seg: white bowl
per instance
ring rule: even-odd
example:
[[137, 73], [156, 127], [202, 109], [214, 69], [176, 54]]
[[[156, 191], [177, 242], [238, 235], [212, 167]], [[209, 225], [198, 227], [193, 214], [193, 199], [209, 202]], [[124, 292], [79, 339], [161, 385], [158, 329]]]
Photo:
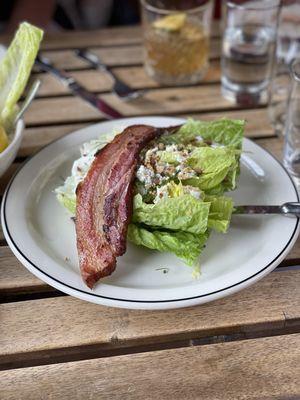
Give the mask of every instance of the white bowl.
[[5, 173], [10, 166], [14, 160], [20, 147], [23, 136], [24, 128], [24, 122], [23, 120], [19, 120], [16, 125], [15, 130], [10, 136], [11, 137], [12, 135], [12, 139], [8, 146], [4, 151], [0, 153], [0, 177]]

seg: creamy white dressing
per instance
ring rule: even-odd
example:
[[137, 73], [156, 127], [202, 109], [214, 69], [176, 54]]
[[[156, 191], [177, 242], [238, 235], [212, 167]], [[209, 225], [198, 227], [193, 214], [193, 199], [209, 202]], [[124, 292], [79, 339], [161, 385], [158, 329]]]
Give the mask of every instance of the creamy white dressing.
[[119, 126], [113, 129], [111, 133], [106, 135], [102, 135], [99, 139], [92, 140], [92, 141], [84, 143], [80, 149], [81, 156], [73, 163], [71, 174], [65, 181], [63, 185], [55, 189], [55, 193], [59, 195], [66, 196], [70, 198], [75, 196], [76, 189], [78, 185], [85, 177], [95, 157], [96, 152], [102, 148], [115, 137], [115, 136], [123, 131], [124, 127]]
[[140, 165], [136, 173], [136, 177], [140, 182], [144, 183], [146, 187], [148, 187], [152, 186], [154, 177], [155, 177], [155, 172], [154, 174], [153, 170], [147, 168], [143, 165]]
[[161, 187], [157, 187], [157, 191], [156, 196], [154, 200], [154, 202], [155, 204], [164, 199], [169, 198], [168, 187], [169, 186], [165, 185]]

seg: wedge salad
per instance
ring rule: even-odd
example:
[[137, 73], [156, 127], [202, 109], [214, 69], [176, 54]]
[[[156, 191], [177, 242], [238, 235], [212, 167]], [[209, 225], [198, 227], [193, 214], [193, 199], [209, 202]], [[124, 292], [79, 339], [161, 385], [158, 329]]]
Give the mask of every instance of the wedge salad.
[[[173, 134], [163, 136], [149, 143], [140, 154], [134, 182], [133, 212], [127, 233], [127, 239], [134, 244], [163, 252], [171, 252], [197, 271], [199, 267], [199, 257], [212, 230], [225, 234], [228, 229], [233, 209], [233, 200], [223, 193], [235, 189], [237, 180], [244, 128], [244, 121], [224, 119], [209, 122], [189, 120]], [[98, 151], [114, 138], [121, 130], [117, 130], [109, 135], [84, 144], [81, 149], [81, 157], [74, 162], [70, 176], [65, 180], [64, 184], [55, 190], [58, 201], [74, 216], [76, 209], [76, 189], [78, 184], [83, 181]]]

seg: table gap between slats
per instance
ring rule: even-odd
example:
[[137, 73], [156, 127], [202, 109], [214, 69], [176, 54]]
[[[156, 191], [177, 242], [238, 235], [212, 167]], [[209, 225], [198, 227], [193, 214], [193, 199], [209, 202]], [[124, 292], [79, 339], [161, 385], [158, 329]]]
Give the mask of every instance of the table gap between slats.
[[21, 398], [38, 400], [50, 394], [53, 398], [92, 399], [135, 399], [146, 398], [158, 398], [178, 400], [183, 396], [188, 399], [220, 399], [225, 400], [250, 398], [255, 399], [299, 399], [299, 359], [300, 339], [299, 335], [285, 335], [274, 337], [235, 342], [168, 350], [107, 358], [88, 360], [5, 371], [0, 373], [0, 378], [3, 383], [0, 394], [3, 399], [17, 400]]
[[134, 345], [128, 344], [114, 348], [110, 346], [101, 346], [100, 349], [98, 345], [82, 346], [71, 348], [53, 349], [55, 350], [28, 353], [25, 358], [23, 354], [15, 354], [11, 356], [0, 359], [0, 371], [20, 369], [46, 365], [59, 364], [63, 364], [67, 362], [76, 362], [80, 361], [135, 354], [154, 352], [165, 350], [211, 345], [223, 343], [237, 342], [270, 337], [277, 337], [283, 335], [299, 334], [299, 326], [283, 328], [279, 328], [272, 326], [272, 330], [268, 329], [253, 331], [250, 332], [218, 334], [216, 330], [214, 335], [206, 336], [198, 338], [191, 337], [190, 339], [161, 342], [154, 343], [150, 340], [143, 340], [143, 344], [139, 345]]

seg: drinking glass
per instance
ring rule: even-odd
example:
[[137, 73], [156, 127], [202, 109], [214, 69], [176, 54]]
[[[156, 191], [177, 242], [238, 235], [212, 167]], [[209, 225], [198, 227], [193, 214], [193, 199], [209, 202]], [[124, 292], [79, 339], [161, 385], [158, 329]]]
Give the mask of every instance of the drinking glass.
[[269, 103], [268, 110], [270, 121], [277, 135], [283, 135], [288, 99], [291, 88], [290, 71], [289, 67], [291, 63], [300, 53], [300, 0], [284, 0], [280, 11], [276, 51], [276, 62], [273, 69], [271, 83], [269, 87]]
[[243, 105], [252, 105], [267, 100], [268, 87], [271, 75], [273, 59], [274, 59], [276, 34], [280, 4], [280, 0], [262, 0], [240, 1], [226, 1], [224, 28], [222, 48], [222, 75], [221, 79], [222, 85], [222, 93], [225, 98]]
[[285, 126], [284, 163], [289, 172], [299, 188], [300, 181], [300, 58], [296, 58], [291, 65], [291, 72], [292, 86], [288, 102], [288, 106]]
[[153, 78], [160, 83], [170, 85], [190, 84], [195, 83], [201, 80], [208, 68], [209, 44], [209, 39], [212, 8], [212, 0], [189, 0], [185, 1], [171, 0], [141, 0], [142, 12], [142, 18], [144, 33], [145, 68], [149, 76]]

